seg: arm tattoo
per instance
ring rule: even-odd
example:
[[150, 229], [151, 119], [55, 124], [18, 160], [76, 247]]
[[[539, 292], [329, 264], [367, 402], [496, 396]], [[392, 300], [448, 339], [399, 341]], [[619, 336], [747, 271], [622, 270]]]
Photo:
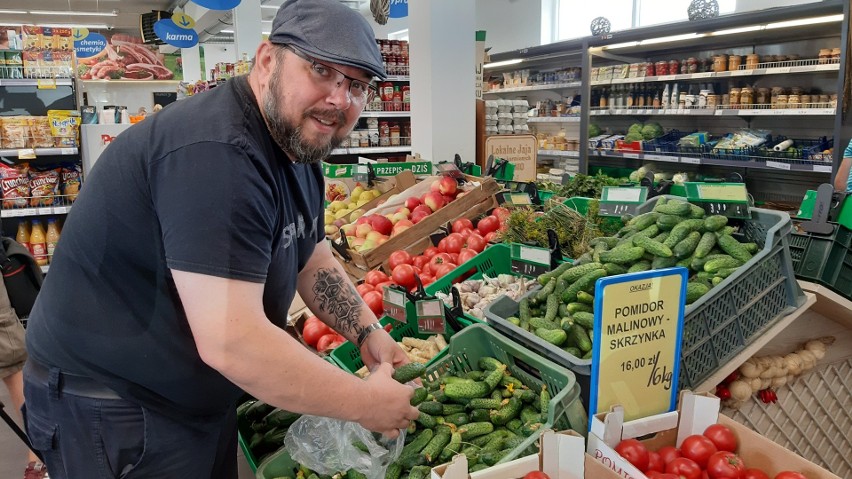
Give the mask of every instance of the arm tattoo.
[[359, 323], [362, 300], [348, 279], [335, 269], [331, 268], [318, 268], [315, 277], [316, 282], [313, 287], [313, 292], [322, 312], [328, 313], [333, 319], [335, 329], [342, 333], [348, 332], [357, 338], [363, 328]]

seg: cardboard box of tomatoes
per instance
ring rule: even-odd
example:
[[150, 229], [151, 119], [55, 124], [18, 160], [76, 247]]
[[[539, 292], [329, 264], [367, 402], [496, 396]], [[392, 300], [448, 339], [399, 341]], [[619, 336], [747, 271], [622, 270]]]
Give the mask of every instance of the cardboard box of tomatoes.
[[476, 218], [497, 206], [494, 196], [501, 188], [492, 178], [480, 178], [463, 175], [464, 183], [456, 190], [444, 187], [455, 181], [448, 177], [432, 176], [409, 188], [391, 200], [366, 213], [354, 224], [344, 227], [345, 236], [337, 240], [333, 252], [343, 263], [352, 263], [346, 270], [354, 277], [351, 265], [366, 271], [382, 266], [394, 251], [406, 249], [414, 255], [422, 251], [412, 251], [422, 247], [424, 251], [429, 245], [429, 236], [445, 224], [459, 218]]
[[432, 468], [432, 477], [439, 479], [508, 479], [512, 478], [535, 479], [618, 479], [619, 476], [586, 453], [584, 437], [571, 430], [562, 432], [543, 431], [540, 440], [540, 454], [523, 457], [476, 472], [468, 474], [467, 460], [464, 455], [456, 455], [452, 462]]
[[840, 479], [836, 475], [814, 464], [727, 417], [719, 413], [720, 399], [708, 394], [698, 395], [684, 390], [681, 394], [680, 410], [624, 423], [623, 408], [616, 406], [611, 412], [599, 414], [592, 418], [587, 450], [595, 459], [624, 479]]

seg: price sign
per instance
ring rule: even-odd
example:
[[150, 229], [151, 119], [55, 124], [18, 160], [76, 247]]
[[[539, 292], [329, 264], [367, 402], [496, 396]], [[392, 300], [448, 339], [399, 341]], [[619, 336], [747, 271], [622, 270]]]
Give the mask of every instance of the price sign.
[[744, 183], [722, 183], [718, 184], [706, 183], [696, 183], [696, 186], [698, 199], [705, 200], [718, 200], [744, 202], [748, 202], [748, 194]]
[[404, 293], [398, 290], [385, 286], [383, 293], [383, 306], [385, 315], [389, 316], [400, 322], [406, 322], [406, 297]]
[[731, 72], [731, 76], [746, 76], [754, 74], [754, 70], [736, 70]]
[[511, 253], [511, 261], [510, 263], [512, 272], [529, 277], [535, 277], [550, 271], [551, 269], [551, 256], [550, 251], [546, 248], [535, 247], [517, 244], [512, 244]]
[[646, 201], [648, 190], [644, 187], [604, 187], [599, 208], [599, 215], [604, 216], [621, 216], [625, 214], [635, 214], [636, 208]]
[[18, 152], [18, 158], [21, 159], [34, 159], [36, 158], [36, 154], [34, 149], [32, 148], [27, 148], [23, 149], [19, 149]]
[[443, 334], [445, 330], [444, 303], [438, 299], [430, 299], [415, 302], [415, 308], [419, 333], [432, 333]]
[[61, 148], [60, 150], [60, 154], [63, 155], [73, 155], [77, 154], [77, 148]]
[[688, 157], [680, 157], [680, 161], [683, 163], [700, 165], [701, 164], [701, 160], [700, 158]]
[[644, 159], [650, 160], [668, 162], [672, 162], [676, 163], [680, 161], [677, 156], [657, 155], [650, 154], [646, 154]]
[[832, 171], [832, 166], [828, 165], [814, 165], [813, 167], [813, 171], [816, 172], [827, 173], [831, 173]]
[[676, 405], [684, 309], [688, 271], [684, 268], [668, 268], [660, 270], [607, 277], [597, 281], [595, 291], [595, 315], [590, 399], [590, 415], [605, 412], [615, 405], [624, 406], [625, 422], [674, 410]]
[[353, 181], [361, 183], [365, 183], [369, 181], [369, 167], [366, 165], [357, 164], [353, 169], [352, 177]]
[[745, 184], [739, 183], [709, 183], [689, 182], [685, 184], [688, 200], [701, 207], [709, 214], [726, 216], [732, 218], [750, 218], [748, 194]]
[[766, 166], [769, 168], [780, 169], [789, 171], [790, 169], [791, 171], [791, 165], [788, 163], [777, 162], [771, 161], [766, 161]]
[[37, 208], [37, 211], [38, 215], [49, 215], [54, 213], [54, 209], [51, 207], [39, 207], [41, 208]]
[[528, 194], [524, 193], [503, 193], [504, 202], [512, 205], [521, 206], [527, 206], [533, 204]]
[[56, 85], [56, 80], [52, 78], [48, 79], [37, 79], [37, 89], [46, 89], [55, 90], [57, 86]]
[[624, 158], [639, 159], [641, 156], [641, 154], [637, 153], [626, 153], [626, 152], [622, 154]]

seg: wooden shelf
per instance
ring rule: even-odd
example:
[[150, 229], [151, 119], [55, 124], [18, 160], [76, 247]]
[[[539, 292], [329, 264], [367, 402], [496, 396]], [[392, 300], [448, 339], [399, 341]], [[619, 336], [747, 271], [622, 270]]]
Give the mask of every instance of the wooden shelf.
[[695, 392], [711, 392], [715, 391], [715, 387], [725, 379], [732, 372], [738, 369], [743, 363], [765, 347], [765, 346], [806, 312], [817, 302], [817, 298], [815, 294], [806, 292], [806, 300], [803, 305], [788, 315], [782, 318], [776, 323], [766, 330], [763, 334], [727, 363], [721, 367], [711, 376], [697, 387], [693, 388]]

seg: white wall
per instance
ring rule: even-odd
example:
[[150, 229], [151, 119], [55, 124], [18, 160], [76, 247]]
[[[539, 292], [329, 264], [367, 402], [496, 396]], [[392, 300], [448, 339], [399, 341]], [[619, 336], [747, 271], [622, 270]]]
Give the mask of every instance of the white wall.
[[486, 30], [486, 48], [490, 48], [490, 53], [499, 53], [537, 45], [541, 45], [541, 18], [542, 0], [476, 0], [476, 30]]

